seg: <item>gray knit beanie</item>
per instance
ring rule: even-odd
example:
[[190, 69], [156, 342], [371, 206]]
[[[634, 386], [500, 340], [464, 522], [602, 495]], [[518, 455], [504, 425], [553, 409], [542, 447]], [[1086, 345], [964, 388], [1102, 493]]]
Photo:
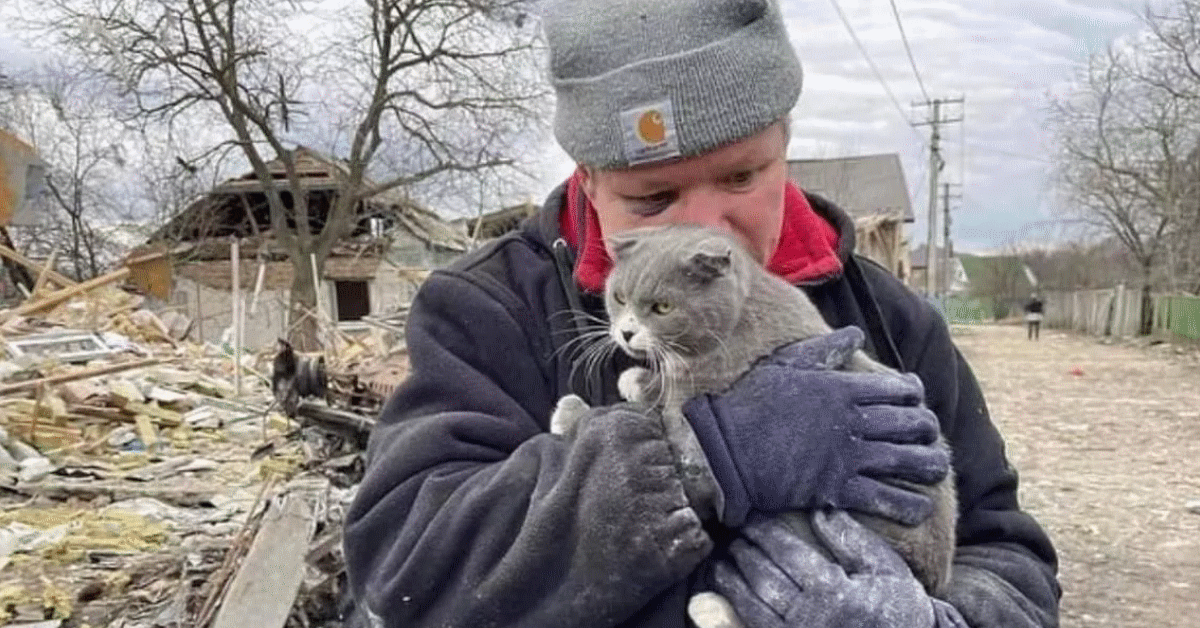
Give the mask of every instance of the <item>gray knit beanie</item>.
[[557, 97], [554, 131], [561, 146], [578, 163], [605, 170], [699, 154], [753, 135], [789, 113], [801, 92], [802, 70], [791, 45], [776, 0], [554, 0], [543, 19], [550, 52], [550, 73]]

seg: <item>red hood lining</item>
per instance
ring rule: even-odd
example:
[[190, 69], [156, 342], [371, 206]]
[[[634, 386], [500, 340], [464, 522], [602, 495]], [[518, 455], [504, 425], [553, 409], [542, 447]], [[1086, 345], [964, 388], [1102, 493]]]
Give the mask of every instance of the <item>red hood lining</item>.
[[[767, 265], [768, 270], [793, 284], [821, 278], [841, 271], [842, 265], [837, 253], [839, 237], [833, 226], [815, 212], [799, 188], [789, 180], [785, 187], [784, 212], [779, 244]], [[574, 275], [580, 287], [589, 292], [600, 293], [612, 264], [603, 243], [596, 211], [582, 190], [582, 173], [578, 171], [567, 180], [566, 201], [560, 213], [560, 235], [577, 251]], [[584, 219], [584, 229], [580, 230], [579, 219], [582, 212]], [[586, 243], [582, 248], [579, 244], [581, 238]]]

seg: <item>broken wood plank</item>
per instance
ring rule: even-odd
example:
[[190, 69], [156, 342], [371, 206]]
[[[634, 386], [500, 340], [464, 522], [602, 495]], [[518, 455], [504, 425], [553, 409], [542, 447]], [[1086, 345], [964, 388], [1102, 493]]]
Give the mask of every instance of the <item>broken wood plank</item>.
[[92, 418], [124, 423], [130, 421], [131, 417], [120, 409], [106, 406], [94, 406], [78, 404], [73, 404], [69, 406], [70, 412], [81, 416]]
[[308, 501], [302, 493], [289, 493], [272, 503], [252, 544], [229, 588], [212, 624], [213, 628], [239, 628], [247, 626], [258, 628], [281, 628], [286, 622], [303, 579], [306, 553], [313, 529], [313, 515]]
[[15, 316], [22, 316], [55, 306], [77, 295], [120, 280], [126, 277], [131, 272], [127, 266], [116, 271], [36, 297], [11, 310], [0, 312], [0, 321]]
[[60, 448], [67, 447], [77, 444], [83, 440], [83, 431], [77, 428], [59, 426], [31, 420], [24, 421], [10, 417], [7, 426], [11, 435], [21, 440], [41, 448]]
[[[30, 269], [40, 272], [44, 268], [40, 265], [11, 248], [0, 243], [0, 256], [22, 265]], [[46, 272], [50, 280], [63, 287], [70, 287], [77, 283], [51, 269]]]
[[48, 419], [55, 420], [67, 414], [67, 404], [59, 398], [41, 393], [37, 399], [3, 399], [4, 406], [30, 417], [43, 417]]
[[182, 414], [174, 411], [162, 408], [155, 403], [149, 404], [129, 401], [124, 404], [124, 409], [151, 420], [160, 425], [167, 427], [178, 427], [182, 422]]
[[[29, 288], [33, 286], [33, 279], [29, 274], [28, 269], [22, 265], [15, 262], [7, 257], [3, 258], [3, 266], [7, 270], [12, 281], [22, 292], [27, 293]], [[15, 251], [15, 247], [3, 223], [6, 222], [3, 218], [4, 208], [0, 206], [0, 245], [5, 246], [10, 251]]]
[[195, 622], [196, 626], [209, 626], [217, 609], [217, 604], [227, 590], [231, 577], [232, 571], [248, 550], [249, 540], [256, 535], [266, 511], [259, 512], [259, 508], [265, 497], [275, 486], [275, 476], [271, 475], [261, 486], [247, 518], [229, 546], [221, 563], [206, 582], [208, 590]]
[[243, 344], [243, 326], [244, 322], [243, 311], [244, 302], [240, 286], [240, 240], [235, 237], [231, 245], [231, 282], [233, 342], [234, 382], [235, 393], [238, 397], [242, 396], [243, 389], [242, 382], [242, 367], [241, 360]]
[[52, 385], [140, 368], [160, 364], [163, 360], [159, 358], [147, 358], [141, 360], [101, 366], [76, 372], [45, 377], [10, 384], [0, 385], [0, 396], [23, 391], [35, 389], [42, 385]]
[[146, 451], [151, 451], [158, 445], [159, 439], [157, 433], [149, 417], [143, 414], [137, 414], [135, 418], [136, 429]]
[[39, 274], [31, 291], [32, 294], [37, 294], [44, 286], [46, 281], [49, 277], [49, 273], [53, 271], [54, 265], [58, 254], [58, 250], [54, 249], [49, 256], [45, 265]]
[[161, 259], [166, 257], [172, 252], [166, 248], [158, 251], [144, 254], [126, 259], [123, 264], [127, 266], [132, 266]]
[[123, 428], [122, 426], [108, 431], [92, 441], [82, 441], [44, 452], [44, 456], [51, 457], [57, 455], [69, 454], [75, 452], [87, 453], [108, 442], [114, 433]]

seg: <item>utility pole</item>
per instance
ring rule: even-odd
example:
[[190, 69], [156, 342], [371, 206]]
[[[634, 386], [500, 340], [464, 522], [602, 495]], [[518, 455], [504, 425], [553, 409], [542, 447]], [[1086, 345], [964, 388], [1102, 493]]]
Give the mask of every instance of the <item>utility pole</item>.
[[925, 288], [927, 297], [932, 298], [937, 297], [937, 254], [936, 249], [938, 190], [938, 175], [945, 163], [940, 154], [940, 125], [962, 121], [962, 117], [950, 119], [943, 118], [942, 105], [964, 103], [964, 98], [960, 97], [956, 99], [935, 99], [922, 103], [914, 103], [914, 106], [932, 106], [932, 115], [930, 119], [917, 125], [929, 125], [931, 129], [929, 164], [929, 182], [928, 227]]
[[962, 198], [961, 194], [951, 195], [950, 191], [951, 187], [956, 187], [961, 184], [943, 183], [943, 246], [941, 259], [942, 271], [941, 294], [948, 298], [953, 279], [950, 261], [952, 256], [951, 223], [951, 213], [950, 202], [951, 198], [958, 199]]

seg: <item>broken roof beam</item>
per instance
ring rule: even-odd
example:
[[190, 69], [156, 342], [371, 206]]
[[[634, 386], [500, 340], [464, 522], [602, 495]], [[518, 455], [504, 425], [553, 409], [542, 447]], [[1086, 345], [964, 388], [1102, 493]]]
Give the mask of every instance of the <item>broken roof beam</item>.
[[40, 296], [35, 297], [14, 309], [4, 312], [0, 312], [0, 321], [4, 321], [14, 316], [22, 316], [55, 306], [77, 295], [120, 280], [129, 275], [130, 270], [127, 266], [116, 271]]
[[30, 390], [34, 390], [43, 385], [53, 385], [135, 369], [159, 364], [163, 361], [158, 358], [148, 358], [137, 361], [106, 365], [74, 372], [51, 376], [9, 384], [0, 385], [0, 396]]
[[45, 286], [46, 281], [50, 278], [50, 274], [53, 270], [58, 253], [57, 247], [51, 253], [36, 280], [31, 293], [36, 294]]
[[77, 284], [74, 281], [55, 271], [47, 265], [39, 264], [28, 258], [11, 248], [0, 243], [0, 256], [4, 257], [8, 259], [40, 273], [44, 271], [47, 278], [62, 287], [69, 287]]

